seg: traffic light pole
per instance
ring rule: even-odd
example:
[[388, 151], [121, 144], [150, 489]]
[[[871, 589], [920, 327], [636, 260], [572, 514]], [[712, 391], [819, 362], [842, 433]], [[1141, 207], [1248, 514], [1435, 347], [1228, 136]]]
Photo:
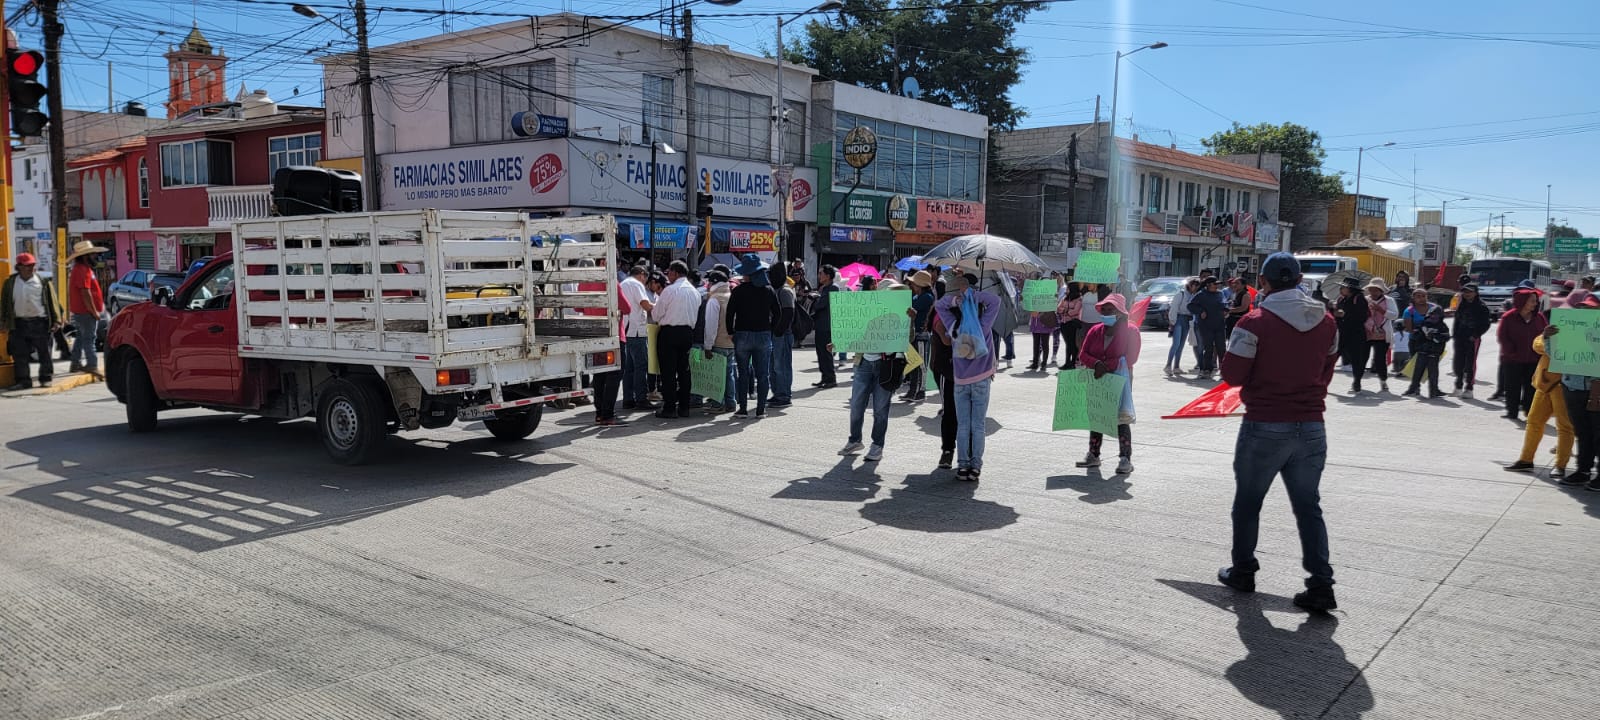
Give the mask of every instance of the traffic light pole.
[[[12, 190], [10, 182], [10, 172], [12, 155], [9, 122], [9, 102], [6, 82], [0, 82], [0, 149], [0, 184], [0, 230], [0, 280], [10, 277], [13, 271], [12, 218]], [[14, 366], [8, 352], [8, 330], [0, 325], [0, 387], [8, 387], [15, 383]], [[9, 36], [5, 22], [5, 0], [0, 0], [0, 40]]]
[[67, 307], [65, 259], [68, 251], [67, 244], [68, 208], [63, 89], [64, 85], [61, 74], [61, 44], [64, 28], [59, 18], [59, 0], [39, 0], [38, 5], [42, 17], [48, 90], [46, 97], [50, 122], [48, 133], [50, 162], [51, 198], [50, 212], [54, 238], [54, 258], [40, 258], [41, 262], [49, 262], [56, 270], [54, 282], [58, 297], [58, 307]]

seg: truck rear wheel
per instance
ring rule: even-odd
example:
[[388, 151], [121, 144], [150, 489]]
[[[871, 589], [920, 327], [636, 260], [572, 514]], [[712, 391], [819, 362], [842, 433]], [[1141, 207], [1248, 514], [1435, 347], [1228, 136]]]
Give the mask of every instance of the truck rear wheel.
[[327, 452], [340, 464], [357, 465], [365, 463], [384, 441], [386, 433], [386, 419], [380, 395], [371, 384], [344, 378], [335, 378], [328, 381], [319, 395], [317, 417], [319, 430]]
[[159, 402], [146, 364], [140, 357], [134, 356], [125, 365], [124, 385], [126, 415], [129, 428], [132, 432], [141, 433], [155, 431], [157, 424], [157, 413]]
[[517, 441], [525, 439], [534, 433], [541, 422], [543, 406], [536, 404], [524, 410], [498, 412], [495, 417], [484, 419], [485, 426], [495, 438], [504, 441]]

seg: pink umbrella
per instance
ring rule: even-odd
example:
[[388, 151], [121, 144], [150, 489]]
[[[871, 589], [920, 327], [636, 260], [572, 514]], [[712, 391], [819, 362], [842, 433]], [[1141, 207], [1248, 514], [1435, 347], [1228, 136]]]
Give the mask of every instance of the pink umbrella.
[[839, 269], [839, 276], [844, 279], [847, 286], [853, 289], [858, 287], [861, 277], [866, 276], [882, 279], [878, 270], [869, 265], [860, 262], [847, 265]]

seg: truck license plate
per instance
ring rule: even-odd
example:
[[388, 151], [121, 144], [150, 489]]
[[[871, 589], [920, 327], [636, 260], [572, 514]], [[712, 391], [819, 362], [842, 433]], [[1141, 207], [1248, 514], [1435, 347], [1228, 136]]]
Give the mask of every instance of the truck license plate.
[[480, 408], [463, 408], [458, 411], [458, 419], [462, 421], [472, 421], [485, 419], [495, 417], [495, 411], [487, 410]]

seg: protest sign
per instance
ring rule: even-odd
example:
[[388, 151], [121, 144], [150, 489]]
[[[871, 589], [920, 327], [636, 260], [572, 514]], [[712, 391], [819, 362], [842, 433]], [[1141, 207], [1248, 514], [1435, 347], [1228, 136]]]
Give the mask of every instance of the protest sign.
[[1091, 369], [1081, 368], [1058, 373], [1052, 430], [1083, 429], [1113, 435], [1117, 434], [1119, 406], [1126, 379], [1119, 375], [1108, 373], [1096, 380]]
[[1024, 310], [1031, 312], [1047, 312], [1054, 311], [1058, 305], [1057, 294], [1058, 285], [1055, 280], [1044, 279], [1026, 281], [1023, 291], [1022, 301]]
[[649, 374], [654, 375], [660, 375], [658, 349], [659, 324], [652, 324], [647, 325], [647, 369]]
[[1560, 329], [1558, 334], [1546, 340], [1547, 352], [1550, 359], [1549, 372], [1595, 377], [1600, 376], [1600, 312], [1573, 308], [1557, 308], [1552, 311], [1551, 324]]
[[1120, 272], [1120, 253], [1085, 251], [1079, 254], [1073, 273], [1073, 280], [1081, 283], [1104, 284], [1113, 284], [1117, 282]]
[[911, 292], [904, 290], [873, 291], [832, 293], [829, 298], [833, 344], [837, 352], [852, 353], [905, 353], [909, 345], [911, 319], [907, 314], [912, 298]]
[[705, 352], [700, 350], [691, 350], [690, 354], [691, 390], [692, 394], [707, 398], [713, 401], [721, 402], [726, 390], [728, 357], [715, 353], [709, 360], [705, 356]]

